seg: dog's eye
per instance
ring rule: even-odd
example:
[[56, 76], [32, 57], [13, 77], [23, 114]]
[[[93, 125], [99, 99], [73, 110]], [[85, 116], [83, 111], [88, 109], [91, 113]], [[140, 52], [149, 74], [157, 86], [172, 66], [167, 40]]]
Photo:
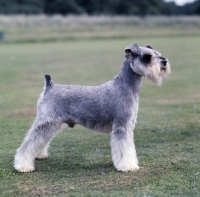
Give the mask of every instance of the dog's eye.
[[146, 55], [143, 55], [141, 60], [143, 61], [141, 62], [148, 63], [149, 63], [151, 59], [151, 55], [149, 54], [144, 54]]

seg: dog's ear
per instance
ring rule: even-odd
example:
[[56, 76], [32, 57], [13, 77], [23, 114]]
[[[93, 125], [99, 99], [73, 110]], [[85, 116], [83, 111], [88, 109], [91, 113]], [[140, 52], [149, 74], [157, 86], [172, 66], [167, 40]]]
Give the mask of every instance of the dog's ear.
[[147, 44], [145, 46], [146, 48], [153, 49], [153, 47], [151, 45]]
[[139, 46], [135, 43], [133, 43], [125, 47], [125, 57], [128, 58], [132, 56], [139, 56], [140, 55], [140, 51]]

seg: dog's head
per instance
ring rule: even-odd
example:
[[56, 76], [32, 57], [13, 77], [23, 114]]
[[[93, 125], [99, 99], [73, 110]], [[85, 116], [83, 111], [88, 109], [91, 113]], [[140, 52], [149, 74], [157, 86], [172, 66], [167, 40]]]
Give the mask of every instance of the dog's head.
[[162, 57], [161, 53], [153, 49], [150, 45], [146, 45], [143, 47], [139, 47], [136, 43], [132, 43], [125, 48], [125, 57], [129, 62], [131, 67], [134, 72], [142, 76], [144, 76], [152, 83], [161, 86], [163, 77], [166, 77], [169, 73], [170, 75], [171, 70], [169, 62], [166, 58]]

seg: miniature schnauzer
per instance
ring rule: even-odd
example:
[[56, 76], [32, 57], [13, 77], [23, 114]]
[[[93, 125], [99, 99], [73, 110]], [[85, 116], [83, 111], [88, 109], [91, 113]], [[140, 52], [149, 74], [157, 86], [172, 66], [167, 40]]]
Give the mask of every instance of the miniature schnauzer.
[[72, 128], [77, 124], [79, 124], [89, 129], [109, 134], [111, 135], [111, 148], [112, 158], [115, 168], [119, 171], [135, 171], [139, 169], [137, 157], [133, 137], [133, 130], [136, 123], [137, 115], [138, 111], [139, 93], [141, 86], [143, 75], [152, 83], [160, 86], [162, 82], [162, 78], [166, 76], [170, 73], [170, 65], [167, 59], [161, 56], [159, 52], [155, 50], [149, 45], [140, 48], [137, 44], [133, 43], [125, 48], [125, 59], [118, 75], [114, 79], [99, 86], [82, 86], [53, 84], [50, 75], [45, 75], [45, 83], [44, 90], [41, 94], [37, 106], [37, 114], [34, 122], [24, 139], [15, 156], [14, 166], [17, 171], [22, 172], [30, 172], [34, 170], [34, 162], [36, 158], [44, 158], [48, 157], [48, 149], [50, 142], [62, 129], [64, 124]]

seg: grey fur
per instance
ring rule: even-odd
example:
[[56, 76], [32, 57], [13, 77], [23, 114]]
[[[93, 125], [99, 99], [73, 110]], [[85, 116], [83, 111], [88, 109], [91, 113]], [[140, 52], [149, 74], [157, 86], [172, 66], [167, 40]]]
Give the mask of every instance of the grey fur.
[[[127, 61], [125, 61], [121, 70], [119, 74], [113, 80], [99, 86], [85, 86], [63, 85], [56, 84], [43, 95], [38, 104], [38, 109], [37, 118], [40, 119], [46, 118], [53, 115], [53, 117], [51, 117], [52, 121], [57, 120], [62, 120], [63, 123], [68, 122], [68, 121], [75, 124], [79, 124], [89, 129], [109, 133], [112, 129], [112, 125], [114, 121], [125, 123], [127, 118], [125, 117], [130, 116], [130, 114], [128, 109], [135, 104], [133, 103], [138, 101], [138, 96], [141, 84], [141, 76], [133, 72]], [[121, 98], [119, 100], [115, 98]]]
[[[111, 134], [111, 144], [113, 160], [116, 169], [122, 171], [129, 171], [139, 169], [133, 140], [133, 135], [132, 131], [136, 123], [138, 110], [139, 94], [142, 82], [142, 76], [145, 76], [142, 70], [150, 66], [155, 59], [159, 64], [161, 70], [168, 66], [162, 62], [167, 60], [161, 56], [161, 54], [154, 50], [149, 44], [144, 47], [140, 47], [134, 43], [125, 48], [125, 57], [126, 57], [118, 74], [112, 81], [109, 81], [99, 86], [81, 86], [53, 84], [50, 75], [45, 75], [45, 84], [44, 91], [38, 100], [37, 115], [35, 120], [31, 128], [27, 134], [15, 157], [15, 168], [19, 171], [23, 172], [34, 171], [34, 161], [36, 157], [42, 158], [48, 156], [47, 152], [48, 146], [51, 140], [58, 132], [61, 128], [62, 124], [68, 124], [72, 129], [77, 123], [89, 129], [105, 133]], [[151, 58], [149, 61], [149, 57], [144, 57], [144, 54], [151, 54]], [[137, 66], [139, 64], [142, 68], [142, 69]], [[127, 157], [133, 157], [132, 160]]]

